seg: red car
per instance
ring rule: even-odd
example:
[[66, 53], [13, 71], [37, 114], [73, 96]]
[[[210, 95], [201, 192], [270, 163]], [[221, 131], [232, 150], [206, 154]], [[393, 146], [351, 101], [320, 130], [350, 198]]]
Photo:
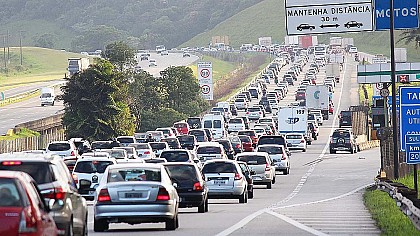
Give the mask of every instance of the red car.
[[256, 147], [256, 145], [258, 142], [258, 137], [255, 131], [253, 130], [240, 130], [242, 131], [238, 131], [238, 135], [246, 135], [250, 137], [251, 138], [253, 147]]
[[246, 135], [238, 135], [239, 139], [241, 140], [244, 152], [253, 152], [254, 150], [254, 149], [252, 141], [250, 137]]
[[175, 127], [180, 135], [187, 135], [189, 132], [189, 128], [190, 130], [188, 123], [186, 122], [175, 122], [173, 126]]
[[0, 235], [57, 235], [58, 232], [53, 218], [48, 214], [49, 210], [48, 206], [45, 205], [44, 200], [38, 189], [34, 180], [27, 174], [23, 172], [13, 171], [0, 171]]

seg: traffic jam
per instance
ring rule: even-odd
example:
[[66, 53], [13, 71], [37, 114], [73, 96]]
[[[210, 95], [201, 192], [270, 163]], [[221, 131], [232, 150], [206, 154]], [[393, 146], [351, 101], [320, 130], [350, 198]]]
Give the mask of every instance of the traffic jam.
[[[30, 234], [39, 235], [88, 235], [88, 214], [93, 216], [93, 231], [98, 232], [108, 231], [113, 224], [165, 223], [165, 230], [176, 230], [180, 225], [178, 216], [180, 208], [196, 208], [197, 214], [204, 214], [212, 210], [208, 199], [234, 199], [239, 204], [252, 204], [253, 197], [265, 189], [271, 189], [278, 179], [288, 175], [293, 167], [292, 155], [307, 151], [318, 138], [320, 129], [325, 120], [331, 119], [334, 112], [333, 96], [335, 88], [340, 82], [341, 64], [330, 62], [330, 50], [327, 45], [319, 45], [304, 49], [293, 45], [284, 47], [254, 81], [235, 95], [230, 101], [219, 102], [206, 114], [174, 123], [172, 127], [164, 127], [131, 136], [120, 136], [110, 140], [99, 140], [91, 142], [82, 138], [50, 142], [45, 150], [30, 150], [18, 153], [0, 153], [0, 209], [2, 222], [11, 226], [2, 235]], [[330, 152], [345, 151], [358, 152], [354, 145], [347, 150], [347, 140], [331, 138]], [[345, 128], [335, 130], [341, 135], [347, 132]], [[88, 205], [93, 206], [93, 212], [88, 210]]]

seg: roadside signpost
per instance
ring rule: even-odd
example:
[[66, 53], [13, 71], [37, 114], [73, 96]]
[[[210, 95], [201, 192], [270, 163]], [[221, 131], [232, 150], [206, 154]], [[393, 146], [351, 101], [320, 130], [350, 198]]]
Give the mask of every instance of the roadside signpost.
[[420, 87], [399, 87], [399, 94], [400, 100], [399, 98], [400, 108], [399, 107], [400, 115], [400, 145], [401, 151], [406, 151], [406, 143], [407, 135], [416, 134], [420, 135]]
[[[417, 28], [419, 27], [418, 14], [418, 0], [393, 0], [394, 8], [394, 29], [406, 29]], [[390, 0], [375, 0], [375, 30], [390, 30]]]
[[198, 80], [201, 90], [202, 97], [206, 100], [213, 100], [213, 91], [212, 70], [212, 63], [210, 62], [198, 62], [197, 67], [198, 75]]
[[414, 165], [414, 182], [415, 186], [416, 196], [418, 195], [418, 189], [417, 170], [417, 166], [420, 162], [420, 134], [408, 134], [405, 136], [406, 140], [406, 164], [410, 164]]
[[310, 1], [304, 0], [285, 0], [286, 18], [286, 27], [287, 35], [303, 35], [308, 34], [331, 33], [348, 32], [373, 31], [373, 5], [371, 0], [349, 0], [344, 2], [341, 0], [314, 0]]
[[[357, 70], [357, 80], [359, 84], [363, 84], [382, 83], [386, 82], [389, 83], [391, 82], [391, 63], [382, 63], [380, 64], [358, 65]], [[407, 82], [420, 81], [420, 62], [414, 63], [396, 63], [396, 74], [399, 80], [396, 82], [402, 82], [406, 83]], [[399, 81], [402, 79], [406, 81]]]

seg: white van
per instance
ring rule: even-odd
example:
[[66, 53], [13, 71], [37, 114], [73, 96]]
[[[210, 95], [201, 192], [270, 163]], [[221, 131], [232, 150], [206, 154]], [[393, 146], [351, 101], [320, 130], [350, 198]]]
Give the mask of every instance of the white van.
[[41, 89], [41, 93], [40, 98], [41, 102], [41, 106], [47, 105], [51, 105], [54, 106], [55, 96], [54, 88], [46, 87], [42, 88]]
[[223, 116], [224, 115], [205, 114], [202, 120], [202, 127], [204, 128], [208, 128], [212, 130], [213, 136], [215, 139], [219, 139], [225, 137], [227, 132], [226, 133], [225, 126], [225, 120]]

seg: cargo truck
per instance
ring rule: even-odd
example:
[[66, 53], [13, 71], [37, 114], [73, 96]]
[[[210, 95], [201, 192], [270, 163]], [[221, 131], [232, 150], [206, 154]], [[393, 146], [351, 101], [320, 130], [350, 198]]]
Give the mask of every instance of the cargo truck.
[[278, 130], [279, 134], [284, 135], [287, 133], [302, 133], [306, 134], [308, 130], [308, 121], [307, 117], [308, 115], [308, 111], [306, 107], [298, 106], [295, 106], [291, 107], [279, 107], [278, 114]]
[[339, 82], [340, 78], [340, 71], [341, 73], [340, 66], [341, 68], [340, 64], [336, 63], [328, 63], [330, 64], [326, 64], [326, 77], [329, 78], [334, 78], [337, 83]]
[[79, 72], [81, 72], [89, 67], [90, 64], [89, 59], [89, 58], [69, 58], [68, 61], [68, 67], [69, 75], [70, 77]]
[[321, 110], [322, 115], [324, 120], [328, 120], [329, 116], [329, 105], [330, 97], [329, 88], [325, 85], [308, 85], [306, 88], [306, 106], [308, 109]]

